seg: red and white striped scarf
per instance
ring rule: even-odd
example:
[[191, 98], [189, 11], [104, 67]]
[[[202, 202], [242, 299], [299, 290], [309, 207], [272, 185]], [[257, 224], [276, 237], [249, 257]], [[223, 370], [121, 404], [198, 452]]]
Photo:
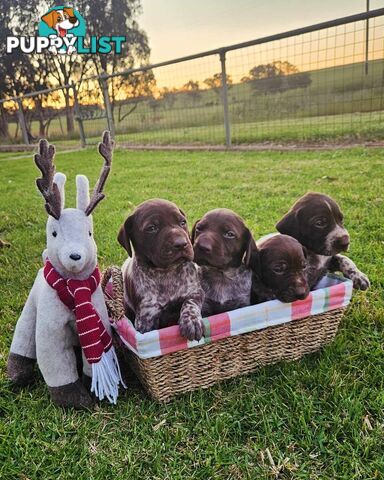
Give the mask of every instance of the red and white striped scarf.
[[92, 389], [101, 400], [106, 395], [111, 402], [116, 403], [118, 383], [122, 381], [118, 364], [111, 337], [105, 328], [98, 313], [92, 304], [92, 296], [100, 282], [100, 272], [97, 266], [89, 278], [85, 280], [65, 279], [55, 270], [51, 262], [47, 260], [44, 267], [44, 277], [47, 282], [57, 293], [61, 301], [75, 314], [77, 330], [81, 347], [87, 360], [92, 366]]

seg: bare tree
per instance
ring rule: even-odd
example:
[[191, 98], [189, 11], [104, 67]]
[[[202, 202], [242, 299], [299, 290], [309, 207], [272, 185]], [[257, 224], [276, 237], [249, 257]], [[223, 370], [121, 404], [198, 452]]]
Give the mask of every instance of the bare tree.
[[198, 81], [190, 80], [182, 87], [182, 90], [188, 92], [188, 95], [192, 98], [192, 102], [195, 103], [201, 98], [200, 86]]
[[[213, 76], [206, 79], [204, 81], [208, 88], [213, 90], [218, 94], [220, 94], [222, 86], [222, 73], [217, 73], [213, 75]], [[230, 88], [233, 82], [231, 76], [227, 74], [226, 77], [226, 82], [229, 88]]]

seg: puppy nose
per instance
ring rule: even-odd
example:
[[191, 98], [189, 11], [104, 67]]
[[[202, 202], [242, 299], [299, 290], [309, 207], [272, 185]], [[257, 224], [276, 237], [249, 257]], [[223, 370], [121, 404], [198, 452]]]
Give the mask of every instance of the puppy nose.
[[188, 243], [186, 239], [183, 237], [178, 237], [174, 240], [173, 245], [173, 247], [178, 250], [182, 250], [186, 247]]
[[73, 254], [69, 254], [71, 255], [69, 256], [72, 260], [77, 261], [81, 259], [81, 255], [75, 253], [71, 253]]
[[77, 19], [76, 17], [73, 17], [69, 18], [70, 23], [72, 24], [76, 24], [77, 20]]
[[336, 239], [336, 245], [342, 249], [347, 249], [349, 245], [350, 239], [349, 240], [349, 235], [346, 234]]
[[199, 249], [203, 252], [208, 254], [212, 252], [212, 245], [206, 242], [199, 242], [197, 245], [198, 249]]
[[303, 300], [301, 299], [305, 299], [307, 295], [307, 290], [304, 286], [300, 286], [295, 289], [295, 293], [297, 298]]

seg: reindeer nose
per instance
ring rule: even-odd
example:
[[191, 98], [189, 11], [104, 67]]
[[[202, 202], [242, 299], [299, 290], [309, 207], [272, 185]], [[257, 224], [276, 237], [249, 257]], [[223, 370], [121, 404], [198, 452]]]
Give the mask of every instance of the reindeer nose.
[[176, 237], [173, 242], [173, 247], [178, 250], [182, 250], [186, 247], [188, 243], [186, 239], [184, 237], [178, 236], [180, 237]]
[[69, 254], [71, 255], [69, 256], [72, 260], [77, 261], [81, 259], [81, 255], [75, 253], [71, 253], [73, 254]]

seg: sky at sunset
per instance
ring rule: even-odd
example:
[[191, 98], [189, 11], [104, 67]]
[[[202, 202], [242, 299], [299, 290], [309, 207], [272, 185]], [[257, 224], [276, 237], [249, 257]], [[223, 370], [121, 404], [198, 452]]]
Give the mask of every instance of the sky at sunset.
[[[192, 0], [142, 0], [143, 12], [140, 18], [140, 24], [148, 34], [151, 48], [151, 63], [157, 62], [247, 40], [320, 22], [364, 11], [366, 7], [366, 0], [323, 0], [319, 1], [307, 0]], [[384, 0], [370, 0], [371, 9], [384, 7]]]
[[[291, 0], [237, 0], [233, 1], [221, 0], [143, 0], [143, 12], [139, 20], [140, 25], [147, 32], [151, 49], [150, 63], [155, 63], [253, 39], [365, 11], [367, 0], [323, 0], [319, 1]], [[363, 61], [365, 53], [365, 21], [334, 28], [282, 41], [227, 53], [227, 72], [235, 83], [239, 82], [254, 66], [275, 61], [288, 61], [298, 67], [300, 71], [309, 71]], [[190, 79], [197, 80], [204, 89], [204, 80], [220, 71], [219, 59], [217, 55], [171, 66], [154, 69], [158, 87], [180, 88]], [[370, 20], [370, 59], [382, 58], [384, 31], [384, 18]], [[384, 0], [370, 0], [370, 9], [384, 7]]]

